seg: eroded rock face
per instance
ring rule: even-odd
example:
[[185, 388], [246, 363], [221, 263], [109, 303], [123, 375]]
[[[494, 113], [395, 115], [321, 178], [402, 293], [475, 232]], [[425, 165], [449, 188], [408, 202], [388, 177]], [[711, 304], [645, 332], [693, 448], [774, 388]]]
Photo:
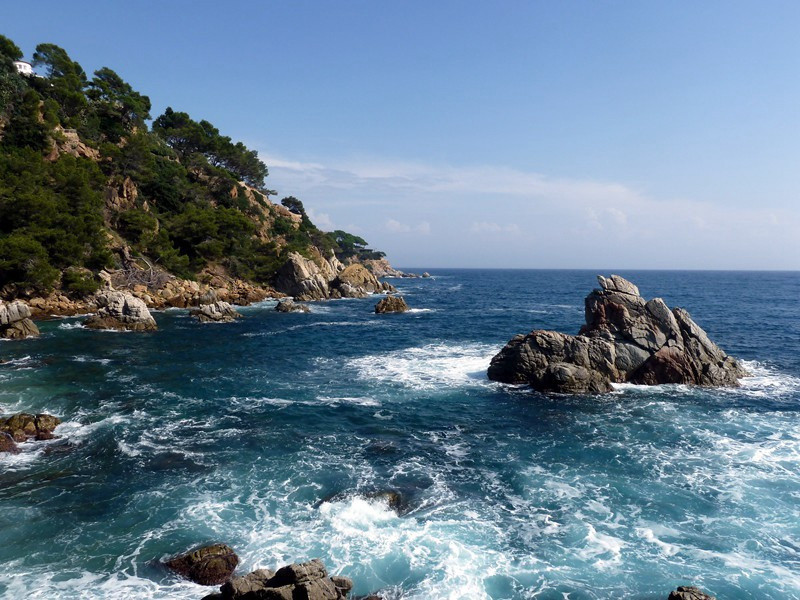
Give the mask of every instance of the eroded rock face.
[[179, 555], [165, 562], [166, 566], [185, 578], [202, 585], [219, 585], [229, 580], [239, 562], [238, 556], [229, 545], [219, 543], [199, 548], [187, 553]]
[[406, 312], [409, 308], [403, 297], [389, 295], [378, 302], [375, 307], [375, 313], [381, 314], [386, 313], [399, 313]]
[[670, 593], [667, 600], [716, 600], [716, 597], [710, 595], [693, 586], [679, 586], [676, 590]]
[[110, 329], [136, 331], [156, 331], [157, 326], [144, 301], [127, 292], [113, 291], [107, 291], [97, 294], [96, 301], [98, 308], [97, 314], [90, 317], [83, 323], [86, 327], [96, 329]]
[[31, 311], [27, 304], [18, 300], [8, 303], [0, 301], [0, 337], [8, 339], [22, 339], [39, 335], [39, 330], [31, 319]]
[[278, 271], [273, 284], [276, 290], [291, 296], [298, 300], [307, 301], [348, 297], [364, 297], [372, 293], [383, 291], [394, 291], [393, 287], [380, 281], [363, 265], [355, 263], [346, 267], [333, 255], [326, 258], [317, 252], [311, 259], [294, 252], [289, 254], [288, 260]]
[[259, 599], [280, 600], [344, 600], [352, 588], [352, 580], [344, 577], [329, 577], [324, 565], [318, 558], [304, 563], [293, 564], [283, 567], [274, 573], [265, 569], [254, 571], [245, 576], [233, 578], [222, 586], [219, 594], [207, 597], [222, 600], [255, 600]]
[[630, 382], [649, 385], [676, 383], [706, 386], [738, 386], [738, 379], [747, 374], [739, 362], [724, 353], [691, 318], [685, 310], [678, 308], [671, 311], [659, 297], [645, 302], [635, 285], [621, 277], [613, 274], [610, 278], [598, 277], [601, 288], [590, 292], [585, 301], [585, 324], [577, 336], [550, 331], [536, 330], [527, 335], [517, 335], [492, 359], [488, 372], [489, 379], [509, 383], [528, 383], [539, 391], [565, 393], [599, 393], [611, 391], [614, 382]]
[[196, 317], [201, 322], [206, 323], [210, 322], [221, 323], [226, 323], [234, 321], [242, 316], [239, 312], [234, 309], [232, 305], [227, 302], [221, 301], [217, 301], [210, 304], [201, 304], [199, 308], [190, 312], [191, 315]]

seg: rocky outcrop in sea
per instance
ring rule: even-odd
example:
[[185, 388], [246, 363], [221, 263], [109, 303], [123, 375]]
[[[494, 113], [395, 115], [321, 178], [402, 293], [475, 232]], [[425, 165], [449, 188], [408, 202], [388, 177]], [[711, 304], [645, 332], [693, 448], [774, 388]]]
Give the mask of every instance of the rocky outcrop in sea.
[[286, 298], [281, 300], [276, 304], [275, 311], [283, 313], [298, 312], [307, 313], [311, 311], [308, 306], [304, 304], [294, 302], [291, 298]]
[[329, 576], [323, 563], [318, 558], [307, 562], [287, 565], [275, 572], [265, 569], [260, 569], [239, 577], [234, 577], [221, 586], [219, 593], [206, 596], [203, 600], [256, 600], [260, 599], [281, 600], [345, 600], [353, 586], [352, 581], [347, 577]]
[[736, 386], [746, 372], [738, 361], [724, 353], [691, 318], [688, 312], [681, 308], [669, 309], [662, 299], [644, 300], [635, 285], [621, 277], [613, 275], [609, 278], [598, 276], [601, 289], [595, 289], [585, 299], [585, 323], [577, 336], [551, 331], [535, 330], [526, 335], [517, 335], [492, 359], [488, 371], [489, 379], [507, 383], [529, 384], [537, 391], [563, 393], [599, 393], [612, 391], [612, 383], [628, 382], [651, 385], [673, 383], [707, 386]]
[[199, 308], [191, 311], [190, 314], [196, 318], [202, 323], [230, 323], [243, 316], [235, 310], [233, 306], [227, 302], [221, 301], [217, 301], [209, 304], [201, 304]]
[[408, 306], [403, 297], [401, 296], [388, 295], [377, 303], [375, 307], [375, 313], [379, 314], [390, 313], [400, 313], [408, 311]]
[[183, 577], [201, 585], [218, 585], [226, 582], [231, 578], [239, 562], [239, 558], [231, 547], [225, 544], [218, 543], [202, 547], [171, 558], [164, 563], [167, 567]]
[[143, 300], [135, 297], [129, 293], [116, 291], [98, 293], [95, 299], [98, 309], [97, 314], [89, 317], [84, 323], [85, 327], [95, 329], [108, 329], [134, 331], [153, 331], [157, 329], [156, 323]]
[[392, 286], [379, 280], [365, 267], [357, 262], [346, 267], [333, 255], [326, 258], [317, 252], [310, 259], [292, 251], [283, 266], [279, 269], [274, 281], [275, 289], [298, 300], [306, 301], [343, 298], [361, 298], [373, 293], [395, 291]]
[[5, 452], [15, 453], [19, 451], [16, 443], [32, 440], [49, 440], [55, 437], [53, 430], [61, 423], [60, 419], [52, 415], [42, 413], [35, 415], [27, 413], [19, 413], [5, 419], [0, 419], [0, 453]]
[[712, 596], [693, 586], [678, 586], [676, 590], [670, 593], [667, 600], [716, 600], [716, 596]]
[[22, 339], [39, 335], [39, 330], [31, 319], [31, 311], [28, 305], [19, 300], [7, 303], [0, 301], [0, 337], [8, 339]]

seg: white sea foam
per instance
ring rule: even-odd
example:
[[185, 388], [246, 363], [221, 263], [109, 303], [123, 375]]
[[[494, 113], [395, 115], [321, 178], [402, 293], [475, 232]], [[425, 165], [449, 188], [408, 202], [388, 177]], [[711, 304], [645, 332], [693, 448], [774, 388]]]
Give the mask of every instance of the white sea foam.
[[370, 397], [340, 397], [318, 396], [317, 400], [325, 404], [337, 405], [340, 404], [350, 404], [374, 407], [380, 406], [380, 402], [374, 398]]
[[428, 313], [437, 312], [436, 309], [426, 308], [411, 308], [406, 311], [406, 312], [411, 314]]
[[82, 329], [86, 329], [83, 323], [79, 321], [73, 322], [67, 322], [59, 324], [58, 329], [65, 330]]
[[784, 396], [800, 392], [800, 378], [780, 372], [765, 364], [757, 361], [742, 361], [743, 366], [751, 375], [740, 380], [741, 386], [737, 391], [753, 397], [765, 397]]
[[467, 385], [480, 385], [487, 381], [485, 374], [492, 356], [496, 353], [496, 347], [484, 344], [450, 345], [439, 343], [381, 354], [367, 356], [350, 360], [345, 364], [355, 370], [361, 378], [386, 383], [397, 383], [409, 388], [420, 389], [450, 388]]
[[111, 363], [111, 359], [106, 358], [102, 358], [83, 356], [73, 356], [72, 359], [73, 361], [81, 363], [97, 363], [103, 365], [107, 365]]

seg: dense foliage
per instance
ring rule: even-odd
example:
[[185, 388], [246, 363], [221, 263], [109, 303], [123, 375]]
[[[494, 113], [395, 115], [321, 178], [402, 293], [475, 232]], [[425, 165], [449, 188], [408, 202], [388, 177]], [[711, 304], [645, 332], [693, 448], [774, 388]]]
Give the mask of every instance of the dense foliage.
[[231, 275], [266, 284], [292, 250], [307, 255], [313, 245], [326, 254], [334, 251], [343, 259], [383, 256], [366, 248], [365, 240], [340, 231], [325, 234], [311, 223], [300, 200], [288, 196], [282, 204], [301, 219], [292, 219], [268, 201], [264, 183], [269, 171], [256, 152], [222, 134], [209, 122], [169, 108], [149, 126], [151, 102], [107, 66], [95, 71], [92, 78], [61, 48], [53, 44], [39, 44], [31, 61], [39, 74], [29, 77], [18, 74], [13, 62], [24, 54], [10, 39], [0, 35], [0, 296], [42, 293], [56, 286], [72, 294], [88, 293], [97, 288], [91, 272], [121, 264], [117, 251], [128, 245], [134, 256], [141, 256], [177, 275], [192, 278], [210, 264], [223, 266]]

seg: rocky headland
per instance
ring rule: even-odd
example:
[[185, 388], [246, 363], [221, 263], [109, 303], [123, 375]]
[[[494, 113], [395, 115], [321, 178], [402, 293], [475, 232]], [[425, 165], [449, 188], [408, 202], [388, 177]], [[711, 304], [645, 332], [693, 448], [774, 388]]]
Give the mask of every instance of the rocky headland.
[[585, 299], [585, 324], [576, 336], [553, 331], [535, 330], [526, 335], [517, 335], [492, 359], [488, 371], [489, 378], [500, 382], [531, 385], [537, 391], [560, 393], [600, 393], [613, 391], [612, 384], [626, 382], [650, 385], [673, 383], [703, 386], [738, 386], [738, 379], [748, 374], [739, 362], [723, 352], [691, 318], [688, 312], [681, 308], [669, 309], [662, 299], [644, 300], [635, 285], [619, 276], [613, 275], [609, 278], [598, 276], [600, 288], [592, 291]]

